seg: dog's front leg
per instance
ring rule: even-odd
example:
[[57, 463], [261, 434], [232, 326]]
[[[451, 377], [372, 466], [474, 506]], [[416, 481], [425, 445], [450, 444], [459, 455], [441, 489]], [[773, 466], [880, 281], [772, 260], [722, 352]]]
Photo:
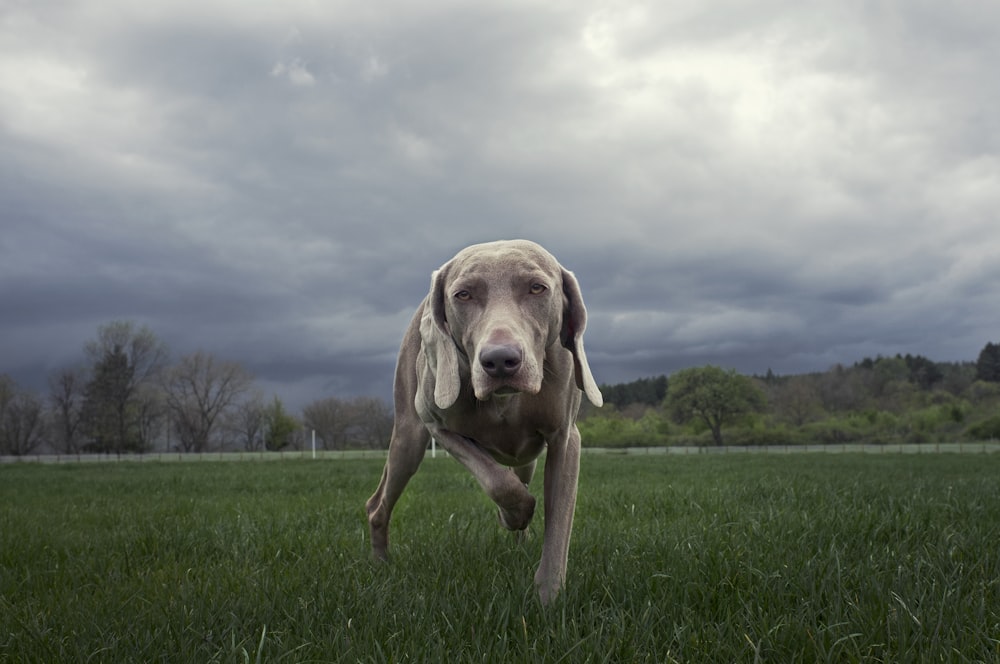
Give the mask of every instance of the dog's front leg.
[[542, 604], [548, 604], [557, 596], [565, 581], [569, 547], [572, 530], [578, 482], [581, 438], [575, 423], [571, 425], [564, 440], [551, 442], [548, 447], [544, 472], [545, 515], [543, 549], [540, 565], [535, 576], [535, 582]]
[[378, 488], [366, 504], [373, 554], [375, 558], [384, 560], [388, 558], [389, 524], [393, 508], [410, 479], [417, 470], [423, 459], [429, 438], [428, 432], [419, 420], [401, 411], [397, 411], [387, 458]]
[[433, 431], [433, 435], [443, 448], [473, 474], [484, 491], [500, 509], [500, 521], [505, 528], [514, 531], [519, 531], [527, 528], [533, 516], [536, 501], [514, 469], [501, 465], [473, 441], [445, 429], [438, 428]]

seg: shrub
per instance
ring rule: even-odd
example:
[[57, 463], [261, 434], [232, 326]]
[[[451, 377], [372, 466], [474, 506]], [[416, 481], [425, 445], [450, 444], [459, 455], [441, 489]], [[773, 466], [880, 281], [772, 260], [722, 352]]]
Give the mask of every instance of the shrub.
[[639, 420], [633, 420], [613, 412], [607, 416], [599, 415], [592, 415], [578, 423], [584, 445], [590, 447], [608, 447], [612, 448], [658, 446], [667, 445], [669, 426], [665, 420], [653, 411], [647, 411]]
[[797, 445], [810, 442], [808, 437], [804, 435], [801, 429], [782, 425], [772, 426], [773, 427], [759, 426], [736, 429], [731, 430], [726, 436], [726, 445], [752, 446], [781, 445]]
[[806, 425], [802, 428], [808, 439], [821, 444], [838, 444], [861, 441], [863, 437], [857, 426], [852, 423], [850, 419], [831, 418], [823, 421]]
[[1000, 438], [1000, 416], [994, 416], [970, 426], [967, 430], [967, 435], [974, 440], [991, 440]]

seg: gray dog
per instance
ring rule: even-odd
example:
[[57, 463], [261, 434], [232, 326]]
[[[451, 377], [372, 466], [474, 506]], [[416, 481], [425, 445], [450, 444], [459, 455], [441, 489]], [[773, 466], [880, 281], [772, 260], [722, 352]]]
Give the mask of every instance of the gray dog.
[[576, 278], [539, 245], [521, 239], [476, 245], [464, 249], [432, 275], [430, 292], [417, 310], [405, 334], [398, 358], [394, 387], [395, 418], [388, 457], [378, 488], [366, 504], [374, 556], [387, 558], [389, 520], [394, 505], [422, 461], [431, 436], [474, 475], [485, 492], [498, 506], [500, 523], [512, 532], [525, 530], [533, 517], [536, 499], [527, 491], [539, 454], [547, 448], [544, 478], [545, 518], [542, 558], [534, 579], [543, 604], [550, 603], [564, 585], [576, 496], [581, 438], [575, 422], [583, 393], [596, 407], [604, 403], [587, 362], [583, 342], [587, 314]]

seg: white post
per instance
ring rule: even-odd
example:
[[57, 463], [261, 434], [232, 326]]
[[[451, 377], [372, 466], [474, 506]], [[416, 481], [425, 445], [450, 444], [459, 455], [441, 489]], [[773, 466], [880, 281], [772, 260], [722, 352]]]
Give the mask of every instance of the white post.
[[316, 457], [316, 433], [314, 428], [312, 431], [312, 458], [315, 459]]
[[434, 437], [432, 436], [431, 444], [432, 454], [432, 459], [437, 457], [436, 456], [436, 441]]

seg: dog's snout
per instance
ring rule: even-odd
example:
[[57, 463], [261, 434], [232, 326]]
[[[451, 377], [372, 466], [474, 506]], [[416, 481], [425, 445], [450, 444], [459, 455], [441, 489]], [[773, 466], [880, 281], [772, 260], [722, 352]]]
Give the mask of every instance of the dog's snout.
[[479, 361], [486, 374], [494, 378], [510, 377], [517, 373], [523, 363], [523, 354], [521, 349], [514, 345], [504, 344], [488, 345], [482, 348], [479, 355]]

